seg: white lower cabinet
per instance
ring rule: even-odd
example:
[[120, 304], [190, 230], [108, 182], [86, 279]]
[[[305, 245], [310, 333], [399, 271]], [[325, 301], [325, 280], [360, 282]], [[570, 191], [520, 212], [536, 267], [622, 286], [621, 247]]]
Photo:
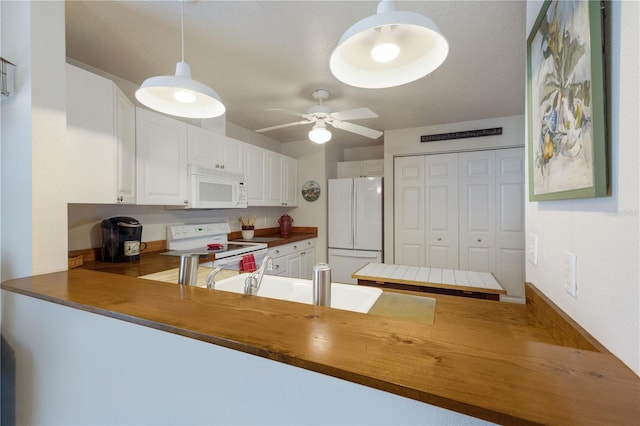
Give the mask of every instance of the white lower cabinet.
[[284, 276], [297, 278], [312, 279], [313, 275], [313, 267], [315, 263], [315, 247], [316, 239], [313, 238], [270, 248], [267, 253], [273, 260], [273, 271], [266, 270], [267, 274]]

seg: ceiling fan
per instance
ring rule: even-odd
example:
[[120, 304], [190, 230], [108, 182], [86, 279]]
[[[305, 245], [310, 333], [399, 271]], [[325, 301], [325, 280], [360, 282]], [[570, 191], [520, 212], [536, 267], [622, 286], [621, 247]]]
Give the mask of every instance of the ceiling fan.
[[379, 117], [377, 114], [368, 108], [359, 108], [337, 112], [333, 112], [330, 107], [323, 105], [323, 101], [327, 100], [329, 96], [329, 92], [324, 89], [317, 89], [312, 92], [312, 96], [314, 100], [318, 101], [318, 104], [311, 107], [304, 113], [295, 112], [280, 108], [270, 108], [265, 111], [279, 111], [288, 114], [304, 118], [304, 120], [272, 126], [256, 130], [256, 132], [265, 132], [292, 126], [314, 123], [314, 127], [309, 133], [309, 138], [316, 143], [325, 143], [331, 138], [331, 134], [326, 128], [326, 123], [333, 127], [373, 139], [379, 138], [383, 132], [348, 122], [347, 120], [353, 120]]

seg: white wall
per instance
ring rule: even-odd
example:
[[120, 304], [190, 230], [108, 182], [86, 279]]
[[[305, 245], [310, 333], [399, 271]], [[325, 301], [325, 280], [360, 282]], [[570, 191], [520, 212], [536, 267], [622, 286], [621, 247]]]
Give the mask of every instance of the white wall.
[[[489, 119], [412, 128], [389, 131], [385, 132], [384, 159], [384, 215], [384, 254], [386, 263], [392, 263], [394, 258], [394, 234], [393, 223], [394, 206], [393, 199], [394, 189], [393, 178], [394, 156], [404, 155], [429, 154], [468, 150], [524, 146], [525, 116], [514, 116]], [[503, 131], [502, 135], [424, 143], [420, 143], [420, 136], [425, 135], [491, 128], [502, 127]]]
[[2, 2], [2, 52], [16, 64], [16, 93], [2, 102], [2, 212], [2, 279], [67, 269], [66, 208], [65, 146], [66, 122], [65, 89], [65, 41], [64, 26], [54, 24], [64, 21], [64, 2]]
[[[2, 292], [6, 302], [3, 336], [7, 341], [3, 345], [3, 367], [13, 364], [16, 372], [6, 371], [16, 382], [16, 424], [112, 425], [129, 424], [201, 425], [260, 424], [315, 424], [348, 425], [363, 424], [483, 425], [489, 423], [444, 409], [300, 368], [150, 328], [9, 292]], [[3, 394], [6, 403], [11, 401], [11, 396]]]
[[[327, 190], [326, 159], [327, 145], [319, 145], [307, 140], [283, 144], [283, 153], [298, 159], [298, 187], [299, 207], [289, 213], [294, 219], [294, 226], [316, 226], [318, 230], [318, 236], [315, 251], [315, 263], [327, 261]], [[302, 198], [300, 190], [303, 184], [310, 180], [316, 181], [321, 189], [320, 197], [316, 201], [310, 202]]]
[[[638, 80], [640, 73], [639, 60], [640, 6], [639, 2], [622, 1], [606, 3], [611, 7], [612, 29], [611, 90], [608, 94], [611, 108], [611, 159], [612, 193], [610, 197], [565, 201], [530, 202], [526, 204], [526, 232], [538, 234], [539, 260], [537, 267], [527, 263], [526, 280], [532, 283], [626, 364], [640, 375], [640, 276], [639, 178], [638, 119], [640, 115], [638, 96], [640, 92]], [[577, 267], [578, 289], [576, 300], [562, 289], [563, 251], [575, 252], [578, 256]], [[540, 8], [540, 2], [527, 2], [527, 35], [532, 27]]]
[[384, 158], [384, 145], [375, 145], [375, 146], [348, 148], [344, 148], [344, 161], [353, 161], [376, 160]]

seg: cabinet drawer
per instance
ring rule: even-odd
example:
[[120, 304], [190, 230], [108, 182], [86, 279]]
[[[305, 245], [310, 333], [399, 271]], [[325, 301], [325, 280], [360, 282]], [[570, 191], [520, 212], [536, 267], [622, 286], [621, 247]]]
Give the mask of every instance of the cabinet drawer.
[[316, 239], [314, 238], [273, 247], [268, 249], [268, 255], [273, 258], [284, 256], [306, 249], [315, 248]]

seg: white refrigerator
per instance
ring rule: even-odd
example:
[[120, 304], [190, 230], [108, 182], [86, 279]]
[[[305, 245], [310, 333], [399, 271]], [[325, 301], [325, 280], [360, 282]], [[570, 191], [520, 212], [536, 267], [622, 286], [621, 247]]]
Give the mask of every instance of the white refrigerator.
[[381, 263], [383, 259], [383, 204], [382, 177], [369, 177], [365, 178], [352, 178], [328, 179], [328, 262], [331, 268], [331, 277], [333, 282], [357, 284], [357, 280], [353, 279], [351, 275], [369, 262]]

